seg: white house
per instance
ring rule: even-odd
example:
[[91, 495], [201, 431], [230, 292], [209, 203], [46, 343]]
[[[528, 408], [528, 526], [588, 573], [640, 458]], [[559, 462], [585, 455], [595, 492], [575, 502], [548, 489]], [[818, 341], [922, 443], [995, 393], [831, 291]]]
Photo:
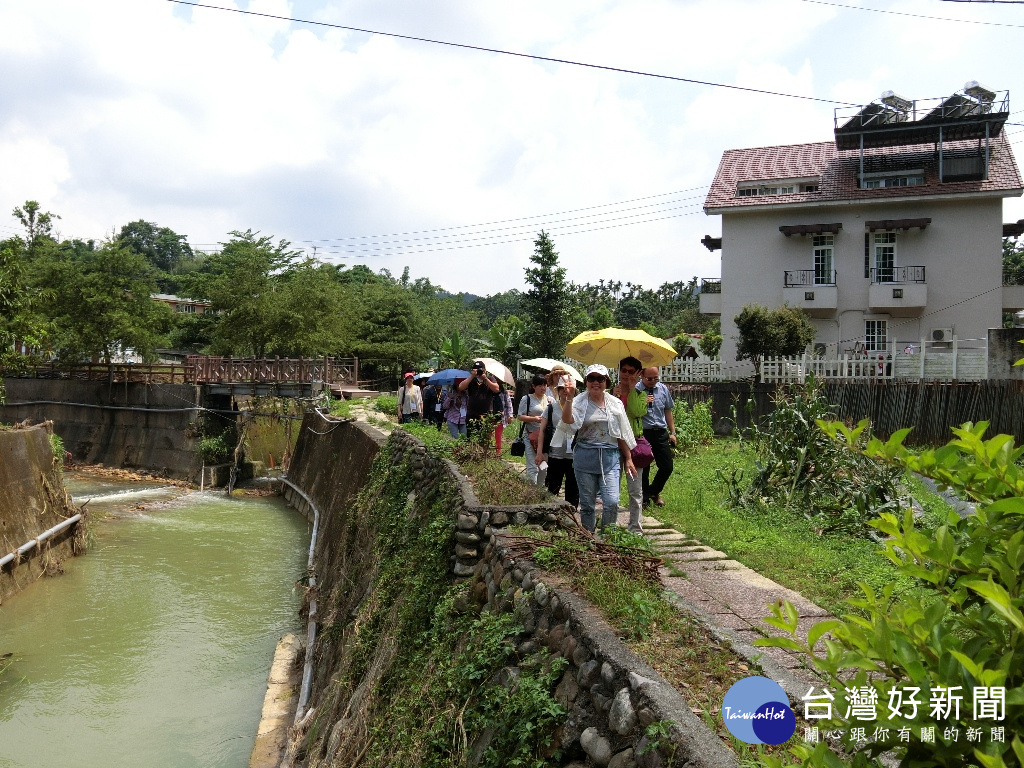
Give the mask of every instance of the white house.
[[1024, 287], [1002, 287], [1003, 198], [1024, 193], [1019, 169], [1002, 130], [1010, 111], [1008, 92], [996, 93], [972, 83], [949, 98], [912, 101], [888, 92], [877, 102], [849, 110], [837, 110], [832, 141], [725, 151], [706, 200], [705, 213], [722, 217], [721, 238], [704, 237], [709, 250], [722, 249], [721, 279], [703, 281], [699, 305], [703, 313], [722, 315], [722, 361], [734, 361], [737, 341], [733, 319], [747, 303], [775, 307], [786, 303], [808, 311], [817, 330], [814, 352], [827, 355], [891, 350], [894, 342], [917, 346], [922, 338], [937, 351], [949, 346], [954, 335], [960, 340], [985, 339], [988, 329], [1001, 326], [1002, 312], [1024, 309]]

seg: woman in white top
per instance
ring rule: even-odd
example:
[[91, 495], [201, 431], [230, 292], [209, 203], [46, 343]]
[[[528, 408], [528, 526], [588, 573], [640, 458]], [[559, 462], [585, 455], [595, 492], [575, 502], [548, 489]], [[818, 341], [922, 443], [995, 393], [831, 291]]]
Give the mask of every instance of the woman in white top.
[[[596, 500], [599, 493], [603, 503], [602, 528], [616, 523], [620, 491], [620, 473], [623, 468], [630, 477], [637, 475], [630, 452], [637, 445], [622, 401], [606, 391], [611, 382], [605, 365], [595, 364], [586, 368], [585, 379], [586, 391], [565, 402], [562, 409], [562, 425], [577, 435], [573, 451], [573, 467], [579, 490], [579, 507], [581, 524], [592, 533], [596, 527]], [[571, 396], [576, 390], [571, 381], [566, 392]]]
[[[564, 478], [565, 488], [565, 500], [575, 508], [579, 503], [579, 493], [573, 468], [572, 435], [561, 427], [562, 408], [567, 401], [571, 402], [572, 398], [566, 394], [566, 386], [572, 377], [563, 367], [557, 366], [547, 376], [549, 399], [553, 401], [545, 411], [540, 424], [540, 431], [545, 435], [540, 446], [543, 452], [538, 453], [537, 459], [539, 463], [548, 462], [546, 486], [548, 491], [555, 496], [559, 494]], [[549, 444], [547, 436], [550, 431], [551, 436]], [[552, 429], [548, 429], [549, 419]]]
[[404, 374], [404, 387], [398, 390], [398, 413], [399, 423], [403, 424], [414, 420], [418, 421], [422, 419], [423, 411], [423, 401], [421, 389], [414, 383], [414, 376], [412, 372]]
[[[544, 376], [538, 374], [533, 377], [531, 384], [531, 391], [520, 400], [518, 411], [518, 419], [525, 424], [525, 430], [528, 436], [532, 434], [538, 434], [537, 441], [543, 440], [543, 433], [538, 430], [549, 401], [546, 391], [547, 382]], [[543, 485], [546, 479], [546, 468], [541, 470], [539, 464], [536, 460], [538, 451], [535, 449], [533, 441], [528, 439], [526, 443], [526, 452], [525, 456], [527, 481], [534, 486]]]

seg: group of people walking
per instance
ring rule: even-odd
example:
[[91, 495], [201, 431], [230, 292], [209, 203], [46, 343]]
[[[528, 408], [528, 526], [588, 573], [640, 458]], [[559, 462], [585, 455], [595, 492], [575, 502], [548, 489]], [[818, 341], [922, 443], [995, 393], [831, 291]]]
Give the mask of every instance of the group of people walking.
[[661, 494], [674, 468], [673, 451], [676, 441], [672, 396], [655, 367], [644, 368], [640, 360], [629, 355], [618, 363], [618, 383], [614, 387], [607, 367], [598, 363], [585, 368], [583, 392], [578, 392], [574, 376], [563, 366], [557, 365], [546, 375], [537, 374], [531, 379], [529, 392], [521, 398], [513, 418], [512, 396], [494, 376], [487, 374], [483, 362], [475, 362], [469, 378], [459, 380], [446, 395], [438, 388], [421, 395], [411, 373], [406, 374], [404, 387], [399, 392], [399, 419], [405, 421], [427, 411], [440, 429], [442, 417], [454, 438], [473, 435], [489, 416], [495, 425], [496, 449], [500, 456], [502, 431], [515, 417], [521, 424], [521, 434], [525, 434], [526, 481], [557, 495], [565, 485], [565, 500], [579, 510], [581, 524], [593, 533], [597, 527], [597, 501], [601, 499], [601, 527], [615, 524], [618, 515], [621, 477], [625, 474], [629, 505], [629, 530], [642, 534], [642, 510], [651, 505], [664, 506]]

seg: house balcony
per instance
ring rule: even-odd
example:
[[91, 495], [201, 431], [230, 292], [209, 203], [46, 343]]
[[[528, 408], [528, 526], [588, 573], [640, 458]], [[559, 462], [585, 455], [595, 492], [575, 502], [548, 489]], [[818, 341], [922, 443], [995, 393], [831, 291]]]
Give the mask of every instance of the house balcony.
[[896, 267], [874, 268], [870, 270], [870, 281], [868, 301], [869, 308], [873, 311], [885, 312], [893, 316], [917, 316], [922, 313], [927, 303], [927, 290], [926, 271], [924, 266], [904, 266]]
[[783, 298], [785, 303], [792, 307], [800, 308], [812, 317], [830, 317], [835, 315], [838, 305], [838, 291], [835, 271], [811, 270], [790, 270], [784, 272]]
[[1024, 269], [1018, 268], [1012, 269], [1004, 268], [1003, 274], [1002, 303], [1002, 311], [1007, 312], [1018, 312], [1024, 310]]
[[712, 279], [702, 278], [699, 290], [699, 310], [701, 314], [712, 315], [721, 315], [722, 307], [722, 284], [721, 279], [717, 278]]

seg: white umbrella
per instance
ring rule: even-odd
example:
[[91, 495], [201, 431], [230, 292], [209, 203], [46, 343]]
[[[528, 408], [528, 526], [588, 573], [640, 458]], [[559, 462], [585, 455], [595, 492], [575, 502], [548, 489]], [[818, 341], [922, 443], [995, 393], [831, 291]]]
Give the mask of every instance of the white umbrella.
[[549, 373], [554, 367], [559, 366], [563, 368], [572, 375], [577, 382], [584, 382], [583, 376], [572, 366], [559, 360], [546, 358], [535, 358], [533, 359], [520, 361], [520, 365], [524, 367], [541, 369]]
[[512, 386], [515, 386], [515, 378], [511, 371], [506, 366], [493, 358], [476, 358], [484, 363], [485, 368], [487, 372], [493, 375], [498, 379]]

